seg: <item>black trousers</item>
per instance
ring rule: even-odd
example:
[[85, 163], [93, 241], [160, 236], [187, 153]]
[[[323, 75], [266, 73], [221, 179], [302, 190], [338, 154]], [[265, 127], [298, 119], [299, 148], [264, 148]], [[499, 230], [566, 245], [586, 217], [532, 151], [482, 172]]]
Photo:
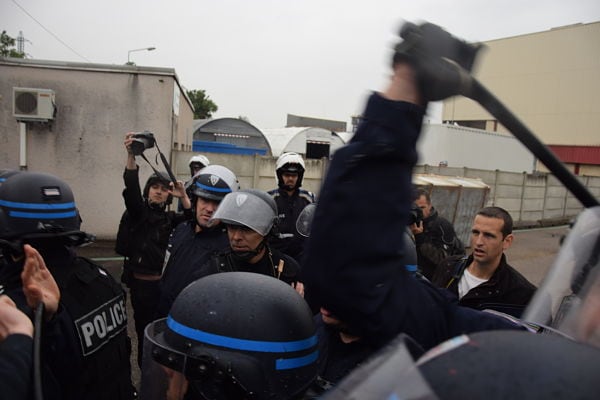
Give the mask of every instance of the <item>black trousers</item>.
[[137, 337], [137, 357], [138, 365], [141, 369], [142, 357], [142, 353], [144, 338], [144, 328], [151, 322], [153, 322], [160, 295], [160, 280], [141, 280], [131, 276], [129, 281], [130, 297], [133, 309], [134, 315], [133, 315]]

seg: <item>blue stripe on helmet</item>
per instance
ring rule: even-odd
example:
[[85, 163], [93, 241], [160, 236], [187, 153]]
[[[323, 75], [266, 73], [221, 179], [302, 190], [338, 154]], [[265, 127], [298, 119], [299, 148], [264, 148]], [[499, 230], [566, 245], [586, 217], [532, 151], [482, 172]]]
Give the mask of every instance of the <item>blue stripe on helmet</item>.
[[12, 210], [7, 214], [12, 217], [30, 219], [54, 219], [69, 218], [74, 217], [77, 215], [75, 210], [67, 212], [59, 213], [36, 213], [30, 212], [12, 211]]
[[248, 351], [281, 353], [292, 352], [304, 350], [314, 346], [318, 343], [316, 335], [298, 341], [282, 342], [258, 341], [252, 340], [240, 339], [209, 333], [182, 325], [176, 321], [169, 315], [167, 319], [167, 325], [173, 331], [187, 338], [208, 344], [232, 349]]
[[228, 188], [221, 188], [210, 186], [204, 185], [199, 182], [196, 182], [196, 186], [202, 189], [209, 191], [217, 192], [222, 193], [227, 193], [231, 192], [231, 189], [227, 187]]
[[25, 203], [8, 201], [4, 200], [0, 200], [0, 206], [22, 209], [45, 210], [51, 210], [66, 209], [75, 208], [76, 206], [74, 202], [62, 203]]
[[284, 370], [298, 368], [308, 365], [316, 361], [320, 352], [317, 350], [307, 355], [302, 357], [286, 359], [277, 359], [275, 363], [275, 370]]

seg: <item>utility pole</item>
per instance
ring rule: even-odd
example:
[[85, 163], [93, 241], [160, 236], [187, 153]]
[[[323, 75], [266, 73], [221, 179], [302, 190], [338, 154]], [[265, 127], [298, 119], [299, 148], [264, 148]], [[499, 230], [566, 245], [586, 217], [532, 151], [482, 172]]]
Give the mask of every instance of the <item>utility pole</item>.
[[24, 58], [26, 54], [25, 51], [25, 43], [26, 41], [30, 43], [32, 42], [28, 40], [24, 37], [24, 36], [22, 31], [19, 31], [19, 34], [17, 38], [16, 39], [17, 47], [17, 51], [22, 54], [23, 54]]

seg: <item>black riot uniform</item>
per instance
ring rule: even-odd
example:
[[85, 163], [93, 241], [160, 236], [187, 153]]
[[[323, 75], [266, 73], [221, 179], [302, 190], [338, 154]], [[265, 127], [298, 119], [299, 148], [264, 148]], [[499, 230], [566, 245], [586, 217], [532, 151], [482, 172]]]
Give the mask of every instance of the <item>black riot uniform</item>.
[[[315, 197], [313, 193], [301, 188], [305, 169], [304, 161], [300, 155], [292, 152], [288, 152], [281, 155], [278, 159], [276, 165], [276, 173], [278, 188], [268, 192], [275, 200], [277, 207], [278, 214], [277, 229], [277, 234], [268, 239], [273, 247], [292, 257], [300, 262], [302, 257], [305, 243], [305, 237], [299, 235], [296, 229], [296, 221], [303, 210], [306, 206], [315, 202]], [[283, 178], [284, 173], [296, 174], [297, 178], [295, 186], [286, 185]]]
[[61, 386], [64, 399], [131, 399], [133, 395], [133, 387], [131, 382], [130, 355], [131, 346], [127, 333], [126, 297], [121, 285], [106, 271], [89, 260], [75, 255], [66, 249], [46, 253], [42, 248], [41, 252], [61, 291], [61, 304], [71, 321], [70, 327], [64, 326], [62, 336], [55, 339], [64, 342], [60, 347], [71, 349], [72, 353], [64, 354], [56, 353], [48, 360], [59, 381], [70, 382]]
[[1, 289], [12, 298], [20, 309], [30, 313], [24, 297], [19, 277], [23, 267], [24, 260], [20, 251], [22, 244], [30, 244], [39, 251], [60, 289], [61, 297], [58, 310], [52, 319], [44, 324], [42, 332], [42, 387], [45, 399], [133, 399], [136, 393], [131, 382], [130, 355], [130, 343], [127, 333], [127, 317], [125, 303], [125, 294], [119, 283], [106, 271], [89, 260], [76, 256], [74, 247], [89, 240], [90, 236], [79, 230], [81, 221], [70, 189], [67, 184], [52, 175], [37, 173], [21, 173], [6, 180], [0, 187], [0, 237], [6, 261], [0, 272]]
[[277, 229], [279, 236], [269, 239], [274, 247], [278, 249], [300, 261], [302, 255], [305, 238], [296, 233], [296, 221], [304, 208], [309, 204], [314, 203], [314, 195], [306, 190], [298, 188], [292, 195], [288, 195], [288, 193], [281, 189], [275, 189], [268, 192], [275, 200], [279, 212], [278, 219]]
[[[156, 318], [166, 317], [179, 292], [194, 280], [193, 274], [207, 262], [211, 256], [224, 250], [228, 244], [225, 228], [219, 224], [215, 226], [201, 226], [195, 217], [194, 220], [179, 224], [172, 234], [170, 238], [165, 257], [165, 270], [160, 282], [160, 298], [156, 310]], [[209, 165], [198, 172], [191, 181], [192, 205], [196, 208], [199, 199], [220, 203], [227, 193], [239, 190], [239, 183], [234, 173], [226, 167], [219, 165]]]
[[[296, 283], [299, 279], [300, 268], [298, 263], [292, 258], [275, 249], [270, 248], [266, 245], [267, 249], [263, 257], [255, 263], [251, 263], [247, 260], [238, 256], [230, 250], [212, 257], [206, 268], [200, 270], [193, 276], [197, 279], [212, 273], [239, 271], [242, 272], [252, 272], [277, 278], [289, 284]], [[278, 267], [281, 263], [282, 267], [281, 272], [278, 271]]]
[[189, 221], [179, 225], [174, 231], [170, 240], [167, 251], [167, 264], [161, 282], [161, 292], [155, 314], [156, 318], [166, 317], [175, 299], [181, 290], [197, 278], [195, 277], [211, 257], [223, 251], [229, 246], [224, 226], [217, 226], [210, 229], [206, 228], [199, 232], [195, 232], [195, 222]]

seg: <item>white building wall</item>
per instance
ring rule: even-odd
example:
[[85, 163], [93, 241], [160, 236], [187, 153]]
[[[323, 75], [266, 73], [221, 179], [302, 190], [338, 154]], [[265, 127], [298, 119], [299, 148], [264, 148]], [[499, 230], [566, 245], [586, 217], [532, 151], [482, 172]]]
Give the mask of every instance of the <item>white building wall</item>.
[[[126, 153], [123, 144], [125, 132], [148, 130], [153, 132], [162, 152], [170, 160], [172, 145], [191, 143], [192, 108], [180, 90], [178, 117], [173, 111], [174, 86], [178, 85], [174, 69], [161, 68], [73, 63], [36, 60], [0, 59], [0, 169], [20, 169], [19, 124], [12, 114], [12, 87], [21, 87], [51, 89], [55, 91], [57, 114], [51, 125], [27, 122], [26, 167], [27, 171], [51, 173], [66, 181], [72, 189], [83, 220], [82, 229], [103, 238], [114, 237], [124, 206], [122, 195]], [[153, 171], [145, 161], [138, 159], [142, 185]], [[147, 151], [148, 159], [154, 163], [156, 148]]]
[[463, 167], [492, 170], [500, 170], [512, 172], [533, 172], [534, 158], [526, 148], [514, 137], [492, 133], [480, 130], [444, 124], [424, 124], [422, 132], [417, 147], [419, 154], [418, 164], [438, 165], [442, 162], [447, 162], [449, 167]]

